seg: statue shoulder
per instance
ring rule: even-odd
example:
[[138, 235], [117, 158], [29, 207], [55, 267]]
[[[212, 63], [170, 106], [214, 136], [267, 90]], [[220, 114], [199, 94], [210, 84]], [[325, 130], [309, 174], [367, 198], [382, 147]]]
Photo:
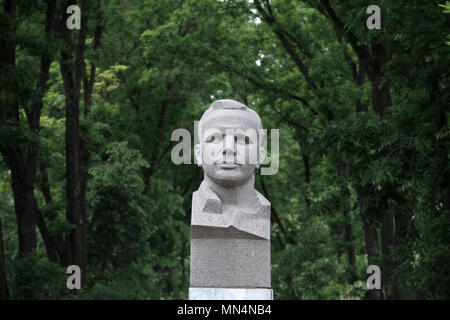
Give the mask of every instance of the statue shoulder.
[[261, 206], [266, 207], [266, 206], [270, 207], [271, 203], [269, 202], [267, 198], [266, 198], [259, 192], [255, 189], [255, 192], [258, 200], [261, 205]]
[[202, 212], [215, 213], [222, 213], [222, 203], [219, 197], [209, 188], [207, 184], [203, 181], [200, 186], [198, 190], [193, 193], [192, 206], [192, 210], [193, 214]]

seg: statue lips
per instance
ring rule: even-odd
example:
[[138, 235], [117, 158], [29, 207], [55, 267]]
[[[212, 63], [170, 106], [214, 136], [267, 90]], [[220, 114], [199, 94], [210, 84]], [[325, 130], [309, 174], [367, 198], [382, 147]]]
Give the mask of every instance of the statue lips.
[[225, 161], [222, 157], [221, 159], [219, 159], [214, 162], [214, 166], [215, 166], [221, 169], [227, 170], [231, 170], [236, 168], [240, 166], [240, 164], [236, 162], [235, 158], [234, 160], [229, 159], [229, 161]]
[[229, 169], [233, 169], [239, 166], [239, 164], [236, 164], [233, 163], [229, 164], [222, 164], [218, 165], [220, 168], [228, 170]]

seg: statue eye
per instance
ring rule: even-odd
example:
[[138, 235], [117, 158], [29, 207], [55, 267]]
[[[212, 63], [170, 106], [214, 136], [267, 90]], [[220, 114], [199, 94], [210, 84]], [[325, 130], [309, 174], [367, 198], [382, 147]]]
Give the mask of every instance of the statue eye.
[[214, 142], [215, 140], [215, 136], [213, 135], [211, 136], [206, 139], [206, 142]]
[[245, 144], [247, 145], [250, 144], [251, 141], [249, 136], [239, 135], [235, 136], [234, 139], [235, 143], [242, 145]]

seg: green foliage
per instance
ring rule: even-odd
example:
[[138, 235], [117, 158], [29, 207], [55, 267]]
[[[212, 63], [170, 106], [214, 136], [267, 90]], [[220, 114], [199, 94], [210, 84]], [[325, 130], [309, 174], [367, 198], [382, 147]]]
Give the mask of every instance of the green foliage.
[[10, 276], [9, 278], [11, 291], [11, 296], [17, 299], [56, 299], [61, 296], [62, 288], [61, 284], [65, 283], [66, 277], [65, 270], [60, 266], [54, 263], [49, 262], [46, 257], [38, 257], [35, 255], [31, 255], [23, 258], [16, 258], [6, 265]]
[[[275, 176], [256, 177], [256, 186], [272, 203], [272, 285], [277, 299], [367, 299], [366, 268], [373, 258], [387, 277], [385, 291], [389, 298], [420, 299], [448, 299], [450, 278], [450, 195], [450, 114], [448, 110], [450, 57], [447, 39], [450, 3], [382, 0], [378, 4], [382, 11], [382, 29], [367, 30], [367, 1], [329, 1], [344, 28], [335, 23], [321, 5], [328, 1], [253, 0], [203, 1], [118, 0], [95, 3], [89, 17], [80, 96], [79, 134], [83, 148], [81, 173], [86, 174], [87, 240], [88, 272], [86, 285], [80, 293], [66, 290], [63, 261], [49, 262], [43, 236], [39, 236], [36, 254], [17, 259], [18, 240], [11, 171], [20, 159], [7, 157], [7, 148], [20, 148], [25, 156], [38, 147], [34, 198], [50, 234], [63, 244], [74, 226], [67, 221], [66, 150], [66, 100], [60, 62], [63, 45], [53, 33], [47, 39], [44, 32], [46, 1], [18, 2], [16, 17], [8, 16], [1, 5], [1, 24], [15, 42], [15, 66], [1, 64], [0, 105], [18, 104], [18, 113], [12, 117], [10, 109], [0, 109], [0, 212], [10, 293], [13, 299], [186, 299], [189, 282], [189, 234], [191, 198], [203, 177], [197, 165], [174, 165], [170, 159], [172, 131], [183, 127], [193, 133], [193, 124], [213, 100], [225, 98], [240, 100], [261, 114], [265, 128], [280, 128], [280, 170]], [[41, 58], [48, 53], [51, 60], [38, 129], [30, 129], [29, 113], [37, 93]], [[368, 64], [382, 75], [378, 83], [370, 76], [350, 40], [353, 36], [374, 60], [381, 46], [386, 52], [386, 61]], [[382, 114], [374, 108], [373, 91], [388, 83], [391, 102]], [[389, 213], [395, 217], [392, 246], [382, 249], [384, 222]], [[369, 258], [367, 248], [367, 227], [374, 228], [379, 256]], [[91, 100], [85, 99], [90, 75], [95, 70]], [[99, 47], [94, 49], [95, 28], [104, 27]], [[266, 20], [255, 4], [262, 3], [266, 14], [272, 9], [273, 19]]]
[[88, 231], [91, 250], [89, 251], [91, 259], [99, 263], [106, 261], [114, 267], [124, 267], [146, 253], [146, 240], [145, 236], [148, 216], [141, 206], [143, 200], [142, 193], [144, 186], [141, 175], [141, 168], [148, 165], [137, 150], [129, 149], [126, 142], [112, 142], [106, 149], [106, 161], [92, 167], [89, 171], [90, 175], [88, 196], [89, 206], [92, 212]]
[[80, 294], [72, 294], [67, 296], [66, 299], [76, 299], [115, 300], [133, 300], [156, 299], [160, 299], [161, 295], [160, 288], [156, 280], [157, 276], [151, 264], [147, 261], [131, 262], [128, 266], [115, 269], [103, 274], [103, 278], [98, 279], [92, 287], [87, 290], [83, 290]]

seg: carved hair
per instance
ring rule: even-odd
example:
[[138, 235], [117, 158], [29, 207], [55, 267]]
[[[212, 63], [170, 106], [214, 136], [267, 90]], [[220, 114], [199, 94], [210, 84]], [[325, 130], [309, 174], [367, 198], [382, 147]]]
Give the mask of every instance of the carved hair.
[[259, 126], [256, 128], [259, 142], [260, 146], [264, 138], [264, 134], [260, 134], [259, 129], [263, 129], [261, 118], [259, 116], [255, 111], [243, 104], [237, 101], [229, 99], [221, 99], [223, 100], [218, 100], [212, 103], [210, 107], [205, 111], [200, 120], [198, 124], [198, 132], [199, 142], [202, 138], [202, 123], [210, 113], [222, 109], [239, 110], [251, 113], [250, 114], [250, 117], [255, 118]]

